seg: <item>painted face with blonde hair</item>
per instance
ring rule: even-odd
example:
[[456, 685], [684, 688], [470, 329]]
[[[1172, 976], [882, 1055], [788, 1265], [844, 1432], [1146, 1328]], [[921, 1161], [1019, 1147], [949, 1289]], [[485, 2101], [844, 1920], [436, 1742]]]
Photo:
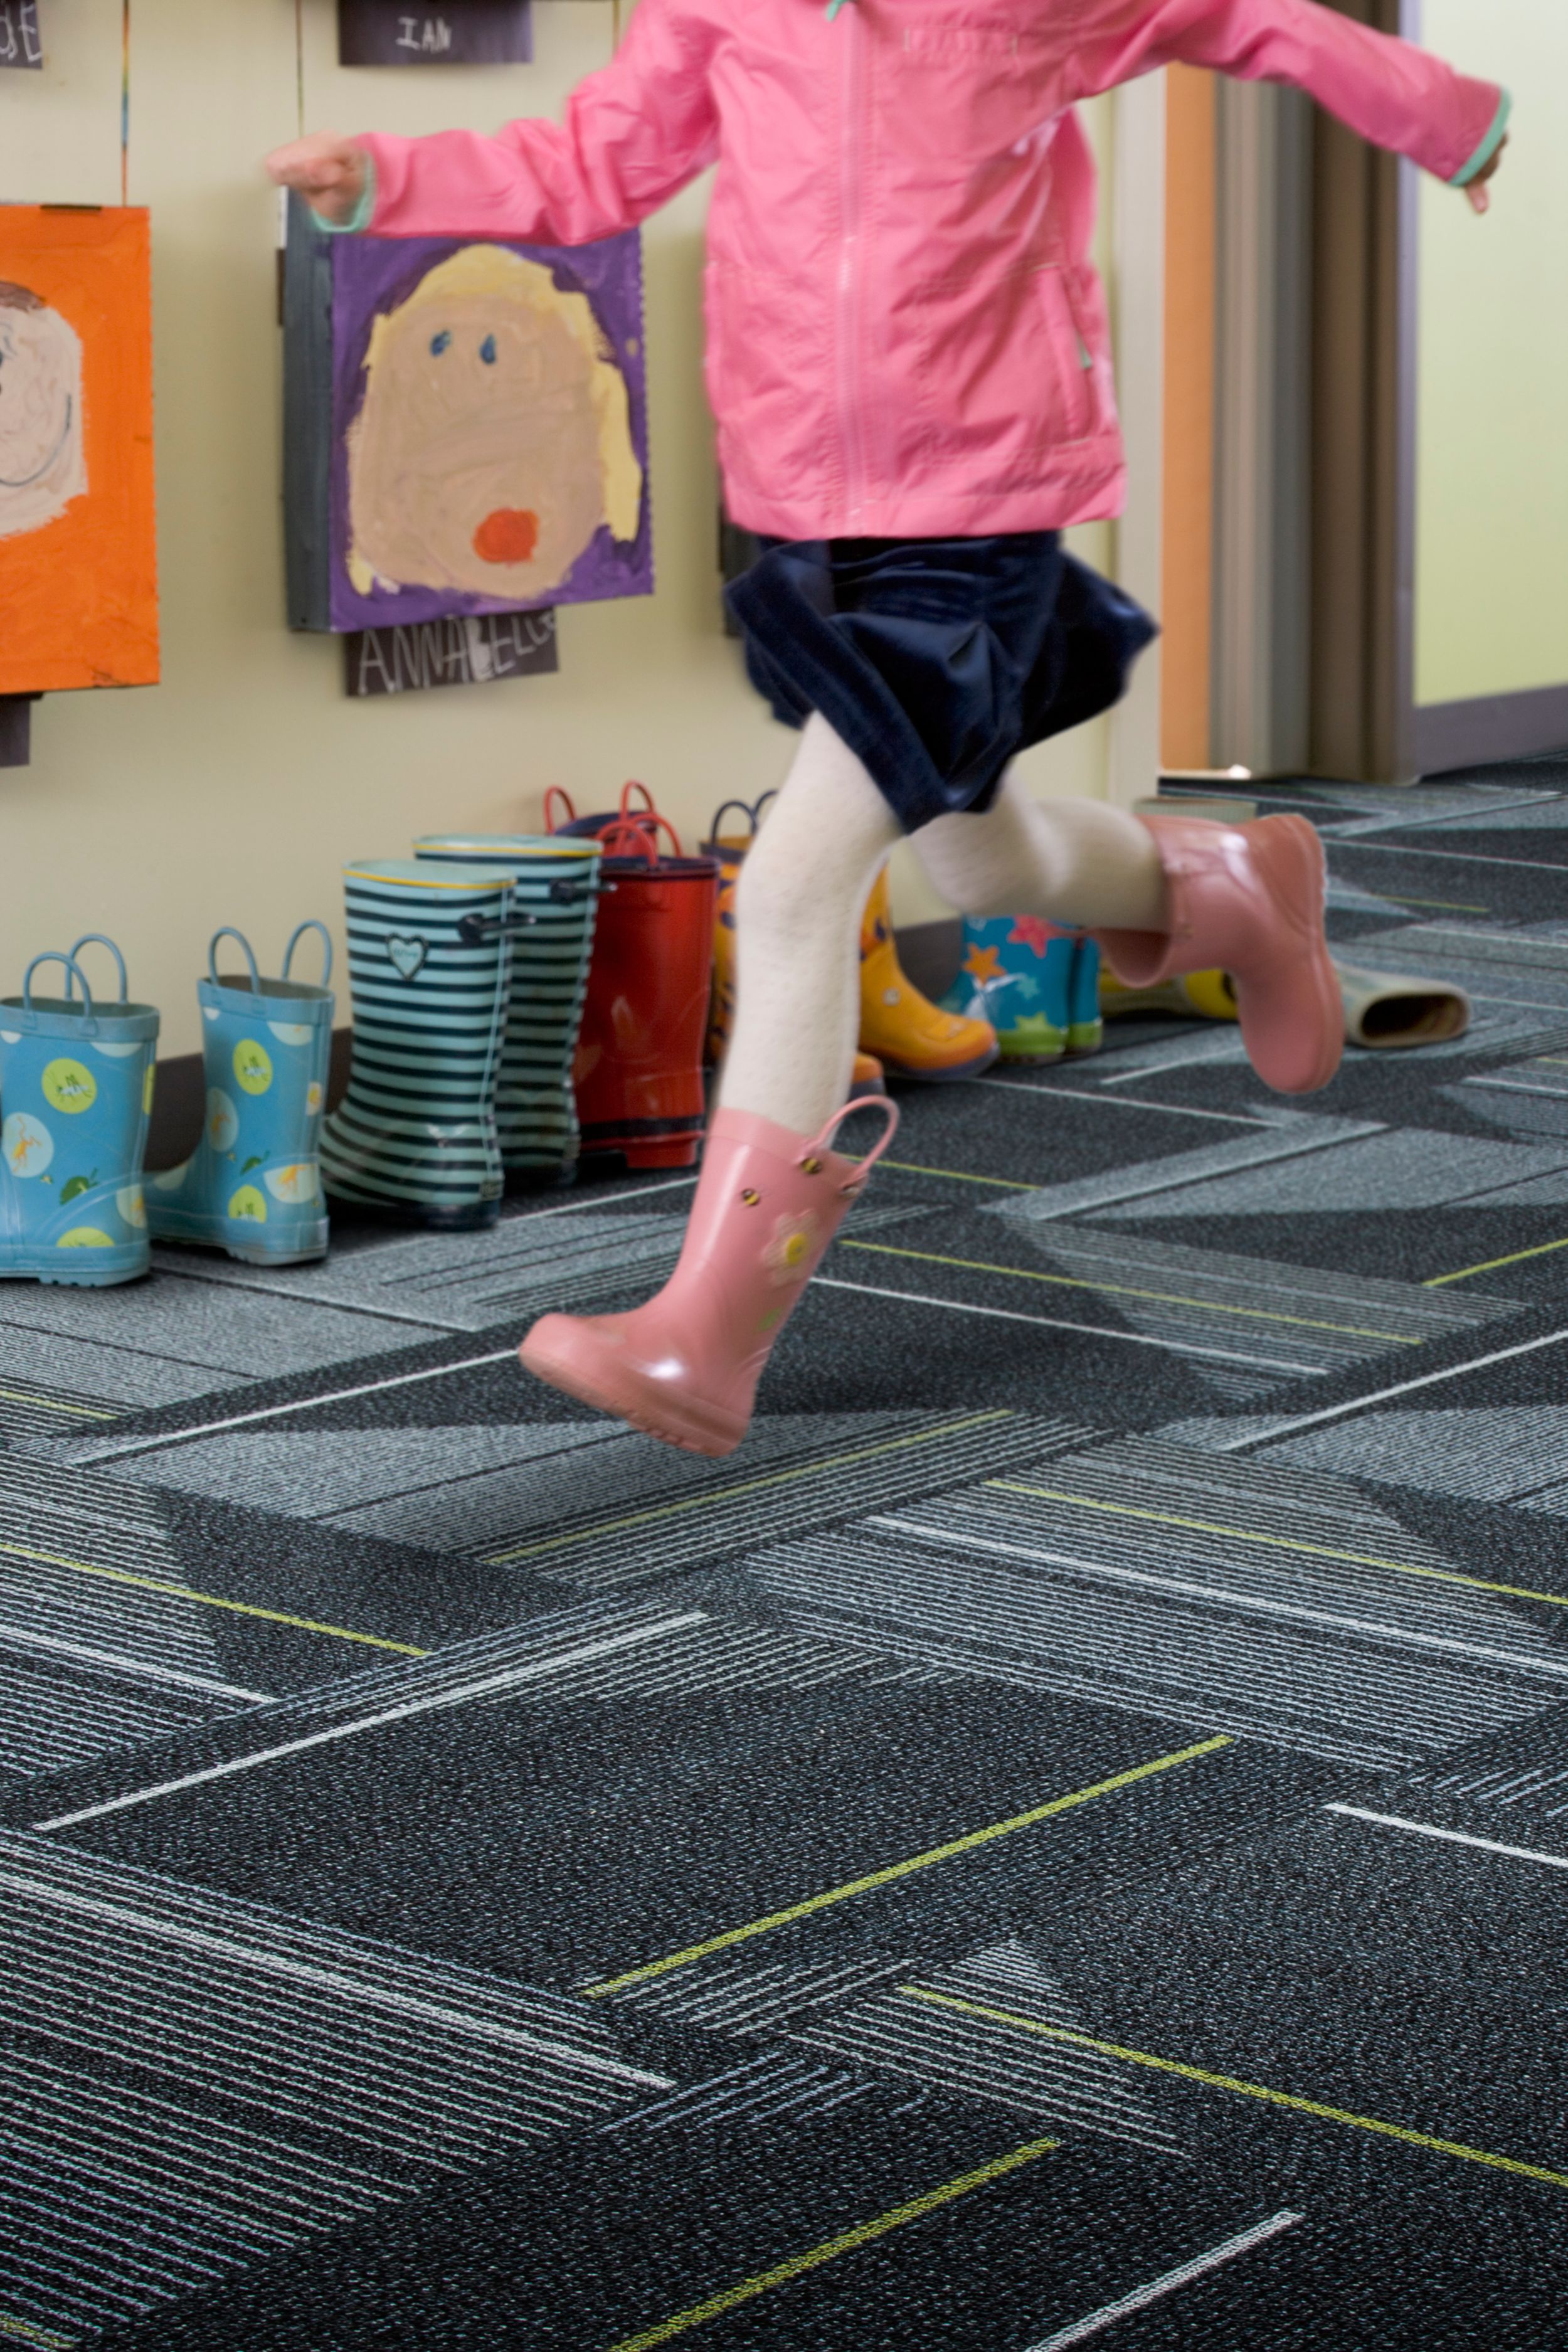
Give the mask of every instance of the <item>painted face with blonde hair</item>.
[[55, 520], [87, 487], [82, 438], [82, 344], [68, 320], [24, 287], [0, 281], [0, 539], [36, 530]]
[[350, 574], [362, 595], [382, 585], [463, 591], [519, 604], [550, 595], [605, 525], [622, 541], [637, 535], [643, 477], [632, 443], [627, 387], [584, 296], [560, 291], [547, 268], [498, 246], [473, 246], [433, 268], [400, 306], [375, 322], [365, 362], [365, 398], [348, 436]]

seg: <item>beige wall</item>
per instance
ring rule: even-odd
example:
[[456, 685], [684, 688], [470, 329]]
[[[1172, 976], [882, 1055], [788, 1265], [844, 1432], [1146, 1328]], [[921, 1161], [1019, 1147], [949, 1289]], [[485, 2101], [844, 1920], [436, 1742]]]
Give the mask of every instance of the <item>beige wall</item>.
[[1479, 220], [1454, 193], [1427, 179], [1421, 193], [1416, 626], [1416, 700], [1424, 705], [1568, 683], [1568, 6], [1552, 0], [1424, 0], [1424, 41], [1462, 67], [1509, 85], [1516, 97], [1511, 138], [1488, 216]]
[[[534, 828], [546, 785], [564, 782], [583, 805], [605, 803], [630, 774], [646, 779], [684, 830], [698, 830], [719, 800], [777, 782], [792, 743], [750, 693], [719, 624], [711, 436], [700, 378], [699, 290], [704, 192], [694, 188], [646, 230], [657, 592], [653, 598], [563, 612], [560, 676], [353, 704], [342, 695], [339, 647], [283, 628], [279, 462], [280, 352], [274, 301], [275, 206], [258, 157], [297, 128], [294, 13], [288, 0], [138, 0], [134, 13], [130, 199], [153, 207], [163, 684], [136, 692], [60, 696], [35, 708], [33, 765], [0, 772], [1, 988], [16, 986], [25, 957], [87, 929], [109, 929], [126, 948], [135, 994], [162, 1005], [165, 1054], [195, 1048], [194, 983], [210, 930], [226, 920], [247, 929], [269, 966], [296, 919], [316, 912], [340, 921], [338, 867], [348, 857], [403, 854], [414, 835], [440, 827]], [[573, 82], [608, 56], [612, 11], [604, 0], [540, 0], [531, 68], [340, 70], [331, 0], [304, 0], [307, 125], [416, 131], [555, 110]], [[45, 73], [0, 75], [0, 200], [115, 203], [119, 193], [120, 0], [47, 0]], [[1104, 724], [1029, 756], [1028, 772], [1042, 790], [1105, 791], [1108, 730]], [[940, 911], [900, 850], [895, 892], [904, 920]], [[1083, 535], [1090, 561], [1110, 561], [1110, 532]]]

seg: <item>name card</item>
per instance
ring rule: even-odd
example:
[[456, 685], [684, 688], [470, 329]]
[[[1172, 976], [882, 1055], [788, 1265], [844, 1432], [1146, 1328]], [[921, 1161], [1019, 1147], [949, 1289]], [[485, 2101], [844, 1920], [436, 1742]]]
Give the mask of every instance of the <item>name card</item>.
[[398, 0], [339, 0], [339, 58], [343, 66], [526, 63], [533, 59], [531, 0], [443, 0], [440, 5], [403, 5]]
[[39, 70], [43, 66], [43, 54], [37, 18], [37, 0], [0, 0], [0, 69]]
[[555, 673], [559, 668], [555, 611], [548, 608], [510, 614], [448, 617], [429, 622], [344, 634], [345, 685], [350, 697], [361, 698], [496, 681], [509, 677]]

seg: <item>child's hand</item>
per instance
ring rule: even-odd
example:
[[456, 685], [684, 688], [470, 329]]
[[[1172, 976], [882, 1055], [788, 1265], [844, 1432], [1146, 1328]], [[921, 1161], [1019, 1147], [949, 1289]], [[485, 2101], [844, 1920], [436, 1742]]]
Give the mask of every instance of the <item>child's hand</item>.
[[1495, 153], [1467, 187], [1466, 192], [1472, 208], [1478, 215], [1485, 215], [1489, 209], [1490, 198], [1487, 184], [1500, 168], [1509, 140], [1506, 135]]
[[279, 148], [267, 157], [266, 167], [275, 184], [300, 192], [321, 216], [341, 226], [351, 219], [364, 193], [368, 158], [354, 142], [333, 134], [316, 134]]

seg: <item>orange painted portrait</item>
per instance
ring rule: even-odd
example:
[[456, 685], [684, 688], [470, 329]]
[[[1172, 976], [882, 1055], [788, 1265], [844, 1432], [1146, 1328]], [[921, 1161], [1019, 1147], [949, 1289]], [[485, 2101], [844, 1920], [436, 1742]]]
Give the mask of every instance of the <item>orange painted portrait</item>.
[[150, 247], [146, 210], [0, 205], [0, 695], [153, 683], [159, 673], [153, 427]]

